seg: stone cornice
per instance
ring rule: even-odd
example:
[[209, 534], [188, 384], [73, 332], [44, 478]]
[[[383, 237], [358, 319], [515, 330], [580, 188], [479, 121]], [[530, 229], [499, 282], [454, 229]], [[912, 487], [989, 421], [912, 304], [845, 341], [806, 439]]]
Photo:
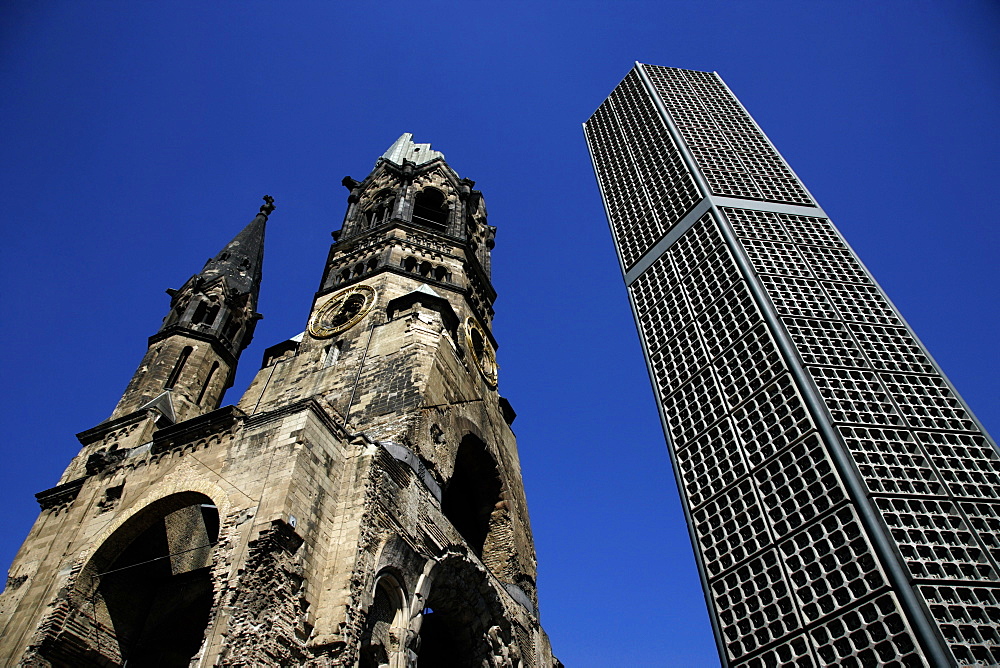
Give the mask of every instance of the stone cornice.
[[[212, 346], [214, 352], [226, 362], [230, 369], [235, 369], [238, 361], [238, 356], [233, 353], [228, 347], [221, 343], [216, 335], [210, 334], [187, 328], [181, 325], [173, 325], [148, 338], [148, 346], [151, 347], [157, 343], [175, 335], [182, 336], [207, 343]], [[247, 342], [249, 344], [249, 336]]]
[[34, 495], [36, 499], [42, 509], [45, 510], [68, 504], [74, 501], [83, 485], [89, 476], [75, 479], [69, 482], [43, 491]]
[[154, 433], [151, 449], [152, 454], [159, 454], [179, 445], [189, 442], [208, 433], [213, 433], [228, 429], [245, 417], [244, 413], [235, 406], [229, 405], [162, 429]]
[[149, 417], [148, 410], [142, 409], [123, 416], [114, 420], [109, 420], [101, 423], [94, 427], [76, 434], [76, 436], [82, 445], [89, 445], [101, 439], [109, 432], [134, 423], [138, 423], [143, 421]]

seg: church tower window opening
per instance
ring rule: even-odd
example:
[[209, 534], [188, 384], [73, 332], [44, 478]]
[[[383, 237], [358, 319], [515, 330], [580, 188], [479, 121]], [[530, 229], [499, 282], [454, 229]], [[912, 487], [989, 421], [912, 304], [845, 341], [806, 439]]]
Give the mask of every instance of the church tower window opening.
[[501, 482], [496, 465], [482, 441], [470, 434], [464, 438], [458, 448], [454, 472], [444, 491], [442, 502], [442, 510], [478, 557], [483, 558], [483, 549], [491, 529], [490, 518], [501, 498]]
[[173, 369], [163, 389], [171, 390], [175, 386], [185, 365], [188, 358], [193, 351], [192, 346], [186, 346], [183, 349], [177, 360]]
[[208, 389], [213, 378], [219, 367], [219, 362], [213, 362], [212, 366], [211, 366], [197, 399], [196, 404], [201, 405], [203, 399]]
[[436, 229], [442, 230], [446, 229], [448, 221], [448, 212], [444, 193], [435, 188], [428, 187], [417, 194], [414, 200], [413, 217], [414, 222]]

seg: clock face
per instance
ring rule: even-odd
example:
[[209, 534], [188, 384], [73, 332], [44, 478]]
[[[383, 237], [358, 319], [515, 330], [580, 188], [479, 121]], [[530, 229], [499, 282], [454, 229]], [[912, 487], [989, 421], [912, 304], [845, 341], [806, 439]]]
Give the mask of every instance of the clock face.
[[365, 285], [357, 285], [335, 294], [321, 307], [315, 312], [308, 325], [308, 330], [311, 335], [317, 338], [327, 338], [344, 331], [356, 324], [371, 310], [377, 298], [377, 293], [372, 287]]
[[498, 367], [493, 349], [488, 339], [473, 318], [469, 318], [466, 323], [466, 342], [473, 358], [487, 383], [492, 387], [496, 387], [498, 379]]

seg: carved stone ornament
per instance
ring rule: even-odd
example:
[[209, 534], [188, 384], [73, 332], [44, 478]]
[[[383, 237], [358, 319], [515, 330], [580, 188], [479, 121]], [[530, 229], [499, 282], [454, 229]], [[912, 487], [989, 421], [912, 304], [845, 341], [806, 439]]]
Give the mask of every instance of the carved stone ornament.
[[265, 204], [261, 206], [259, 212], [264, 215], [268, 216], [275, 210], [274, 199], [271, 195], [266, 195], [262, 198], [265, 202]]
[[327, 338], [344, 331], [356, 324], [369, 313], [377, 300], [377, 293], [374, 288], [367, 285], [356, 285], [336, 293], [322, 306], [316, 311], [310, 320], [307, 331], [315, 338]]
[[488, 339], [474, 319], [470, 317], [466, 322], [466, 342], [469, 350], [488, 385], [496, 388], [498, 380], [498, 367], [493, 349]]

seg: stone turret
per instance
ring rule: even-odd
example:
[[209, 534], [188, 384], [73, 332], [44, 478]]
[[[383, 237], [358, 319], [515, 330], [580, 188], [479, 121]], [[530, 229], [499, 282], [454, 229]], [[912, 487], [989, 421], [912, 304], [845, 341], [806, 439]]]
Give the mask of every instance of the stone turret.
[[268, 196], [254, 219], [216, 255], [208, 260], [200, 273], [191, 277], [181, 288], [166, 290], [171, 297], [170, 309], [159, 331], [149, 339], [149, 348], [112, 416], [112, 421], [147, 407], [159, 411], [161, 423], [174, 423], [216, 409], [232, 382], [240, 353], [251, 341], [257, 320], [262, 317], [256, 310], [262, 271], [265, 229], [268, 216], [274, 209], [273, 199]]

